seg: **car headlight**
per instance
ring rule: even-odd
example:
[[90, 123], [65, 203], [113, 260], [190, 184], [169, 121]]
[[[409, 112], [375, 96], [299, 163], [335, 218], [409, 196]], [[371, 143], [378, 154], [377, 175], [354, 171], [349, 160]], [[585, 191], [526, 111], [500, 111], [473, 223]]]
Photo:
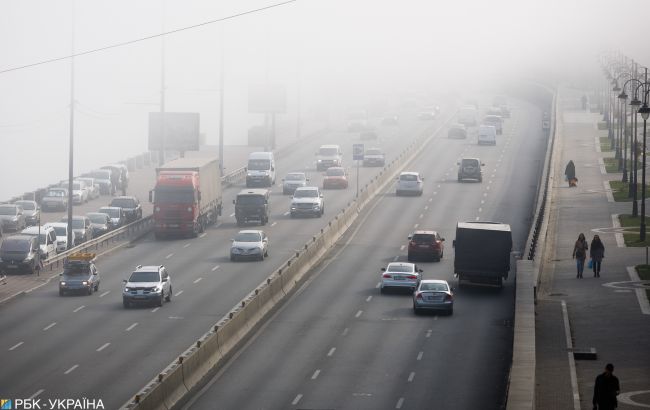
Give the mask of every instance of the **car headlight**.
[[319, 162], [319, 163], [323, 161], [322, 159], [318, 159], [317, 162]]
[[123, 290], [125, 291], [123, 292], [129, 292], [130, 290], [130, 288], [129, 287], [125, 287]]
[[88, 281], [82, 281], [82, 285], [86, 286], [90, 283]]
[[60, 286], [65, 286], [66, 284], [66, 282], [65, 281], [61, 281], [60, 284]]
[[158, 293], [162, 291], [162, 285], [157, 285], [155, 288], [155, 292]]

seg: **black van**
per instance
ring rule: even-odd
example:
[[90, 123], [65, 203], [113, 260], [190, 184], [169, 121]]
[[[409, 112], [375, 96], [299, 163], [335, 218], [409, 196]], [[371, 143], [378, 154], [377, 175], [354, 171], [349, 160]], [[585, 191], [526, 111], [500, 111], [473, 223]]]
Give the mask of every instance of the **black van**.
[[39, 237], [30, 235], [15, 235], [10, 237], [5, 238], [0, 245], [0, 272], [9, 273], [13, 272], [18, 273], [22, 272], [33, 273], [40, 269], [39, 246]]
[[269, 203], [270, 191], [266, 189], [248, 189], [241, 191], [233, 202], [235, 205], [235, 216], [237, 221], [237, 225], [240, 226], [251, 221], [258, 221], [262, 226], [269, 222], [270, 210]]

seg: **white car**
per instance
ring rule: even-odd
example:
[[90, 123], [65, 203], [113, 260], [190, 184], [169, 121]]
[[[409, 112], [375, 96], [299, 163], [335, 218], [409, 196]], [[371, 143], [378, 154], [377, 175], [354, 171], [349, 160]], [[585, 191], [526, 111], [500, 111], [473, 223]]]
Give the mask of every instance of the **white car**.
[[421, 196], [423, 192], [423, 179], [418, 172], [402, 172], [397, 179], [396, 195], [399, 196], [408, 194]]
[[[88, 202], [88, 195], [89, 193], [84, 182], [77, 180], [73, 180], [72, 187], [73, 191], [72, 200], [73, 204], [78, 205]], [[68, 188], [68, 181], [63, 181], [58, 185], [64, 188]]]
[[[45, 224], [46, 229], [50, 227], [54, 229], [56, 235], [57, 245], [57, 253], [67, 251], [67, 223], [59, 222], [52, 223]], [[76, 234], [73, 229], [72, 236], [72, 240], [73, 242], [71, 247], [74, 247], [76, 244]]]
[[21, 234], [33, 236], [39, 236], [39, 241], [41, 252], [41, 258], [46, 259], [55, 254], [59, 252], [58, 241], [57, 236], [55, 231], [52, 227], [48, 226], [41, 226], [39, 231], [39, 226], [32, 226], [24, 229]]
[[249, 259], [264, 260], [264, 258], [268, 256], [268, 238], [264, 231], [258, 230], [241, 230], [232, 241], [230, 252], [230, 260], [233, 261], [244, 259]]
[[94, 199], [99, 198], [100, 194], [100, 188], [99, 184], [95, 183], [95, 182], [94, 178], [90, 177], [80, 177], [75, 179], [75, 181], [80, 181], [84, 182], [88, 191], [88, 197], [90, 200]]
[[290, 207], [290, 214], [291, 218], [304, 215], [320, 217], [324, 214], [325, 206], [323, 196], [318, 187], [302, 187], [296, 189], [293, 196]]
[[417, 267], [414, 263], [400, 262], [390, 262], [386, 268], [381, 268], [382, 272], [380, 286], [380, 292], [383, 293], [389, 288], [397, 288], [406, 289], [413, 291], [417, 288], [420, 282], [422, 270]]

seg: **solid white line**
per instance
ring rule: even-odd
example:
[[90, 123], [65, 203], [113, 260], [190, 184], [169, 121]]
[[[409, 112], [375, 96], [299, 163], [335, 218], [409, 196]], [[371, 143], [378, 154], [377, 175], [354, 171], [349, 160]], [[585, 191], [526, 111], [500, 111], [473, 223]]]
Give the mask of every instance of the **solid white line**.
[[188, 243], [184, 245], [183, 248], [187, 248], [192, 245], [191, 244], [191, 243]]
[[303, 396], [302, 394], [298, 394], [295, 398], [292, 403], [292, 405], [297, 405]]
[[232, 217], [235, 216], [235, 213], [233, 213], [228, 216]]
[[20, 342], [8, 349], [10, 351], [12, 351], [24, 344], [24, 342], [20, 341], [22, 342]]
[[111, 344], [109, 341], [108, 343], [106, 343], [97, 349], [96, 351], [99, 352], [103, 350]]
[[275, 222], [273, 222], [270, 226], [272, 227], [276, 225], [277, 225], [277, 221]]
[[43, 327], [43, 331], [46, 331], [53, 327], [58, 323], [56, 322], [54, 322], [50, 324], [44, 328]]
[[85, 308], [85, 306], [83, 305], [79, 307], [74, 310], [73, 309], [73, 313], [75, 313]]
[[220, 268], [220, 265], [217, 265], [215, 266], [210, 270], [214, 272], [215, 271]]
[[404, 398], [403, 397], [399, 399], [397, 403], [395, 408], [400, 409], [402, 406], [404, 402]]
[[99, 297], [101, 298], [109, 294], [110, 292], [111, 291], [106, 291], [102, 293], [102, 295], [101, 293]]
[[200, 236], [199, 234], [199, 238], [203, 238], [208, 234], [204, 232], [204, 234], [203, 232]]
[[[642, 313], [646, 315], [650, 315], [650, 303], [648, 300], [646, 291], [642, 288], [636, 288], [635, 291]], [[626, 267], [631, 280], [635, 282], [641, 281], [634, 267]]]
[[63, 373], [66, 374], [66, 375], [70, 373], [75, 370], [75, 369], [79, 367], [79, 366], [80, 365], [76, 364], [74, 365]]
[[335, 346], [334, 348], [333, 346], [328, 353], [327, 356], [330, 357], [333, 355], [336, 350]]
[[127, 328], [126, 327], [126, 331], [130, 331], [138, 325], [138, 322], [136, 322], [134, 323]]
[[372, 298], [372, 295], [371, 295], [366, 298], [366, 302], [370, 302]]
[[[623, 233], [617, 232], [615, 232], [615, 238], [617, 245], [617, 247], [626, 247], [625, 243]], [[619, 217], [619, 214], [613, 214], [611, 215], [612, 221], [612, 227], [615, 228], [621, 228]]]
[[408, 382], [412, 382], [415, 376], [415, 372], [411, 372], [408, 378]]
[[157, 308], [152, 309], [151, 312], [154, 313], [161, 308], [159, 307], [155, 307]]
[[201, 281], [203, 279], [200, 277], [195, 280], [192, 282], [195, 284]]
[[600, 138], [601, 137], [598, 136], [594, 137], [595, 141], [596, 152], [602, 152], [601, 149]]
[[563, 299], [561, 302], [563, 319], [564, 325], [565, 337], [568, 353], [568, 357], [570, 372], [571, 385], [573, 393], [573, 398], [574, 410], [580, 410], [580, 398], [577, 381], [577, 377], [575, 363], [573, 353], [573, 346], [571, 336], [567, 307], [566, 303]]
[[318, 377], [320, 373], [320, 369], [317, 369], [313, 374], [311, 378], [313, 380], [314, 380]]
[[423, 355], [423, 351], [420, 351], [418, 354], [417, 358], [416, 360], [420, 361], [422, 359]]
[[345, 328], [342, 333], [342, 336], [346, 336], [348, 333], [349, 332], [349, 328]]
[[181, 294], [185, 291], [181, 290], [174, 295], [177, 296], [177, 297], [181, 295]]
[[44, 389], [39, 389], [39, 390], [32, 395], [33, 396], [28, 397], [29, 400], [33, 399], [37, 397], [45, 391]]
[[171, 258], [174, 254], [175, 253], [171, 253], [169, 254], [164, 258], [167, 259]]
[[363, 311], [361, 310], [360, 310], [356, 313], [355, 317], [358, 318], [362, 315]]

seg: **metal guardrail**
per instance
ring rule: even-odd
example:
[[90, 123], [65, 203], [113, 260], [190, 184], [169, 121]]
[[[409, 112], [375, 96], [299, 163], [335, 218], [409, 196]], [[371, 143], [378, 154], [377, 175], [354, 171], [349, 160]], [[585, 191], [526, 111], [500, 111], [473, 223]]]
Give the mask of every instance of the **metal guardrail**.
[[223, 185], [230, 186], [245, 179], [247, 171], [247, 167], [241, 167], [230, 173], [225, 175], [221, 177], [222, 183], [222, 188]]

